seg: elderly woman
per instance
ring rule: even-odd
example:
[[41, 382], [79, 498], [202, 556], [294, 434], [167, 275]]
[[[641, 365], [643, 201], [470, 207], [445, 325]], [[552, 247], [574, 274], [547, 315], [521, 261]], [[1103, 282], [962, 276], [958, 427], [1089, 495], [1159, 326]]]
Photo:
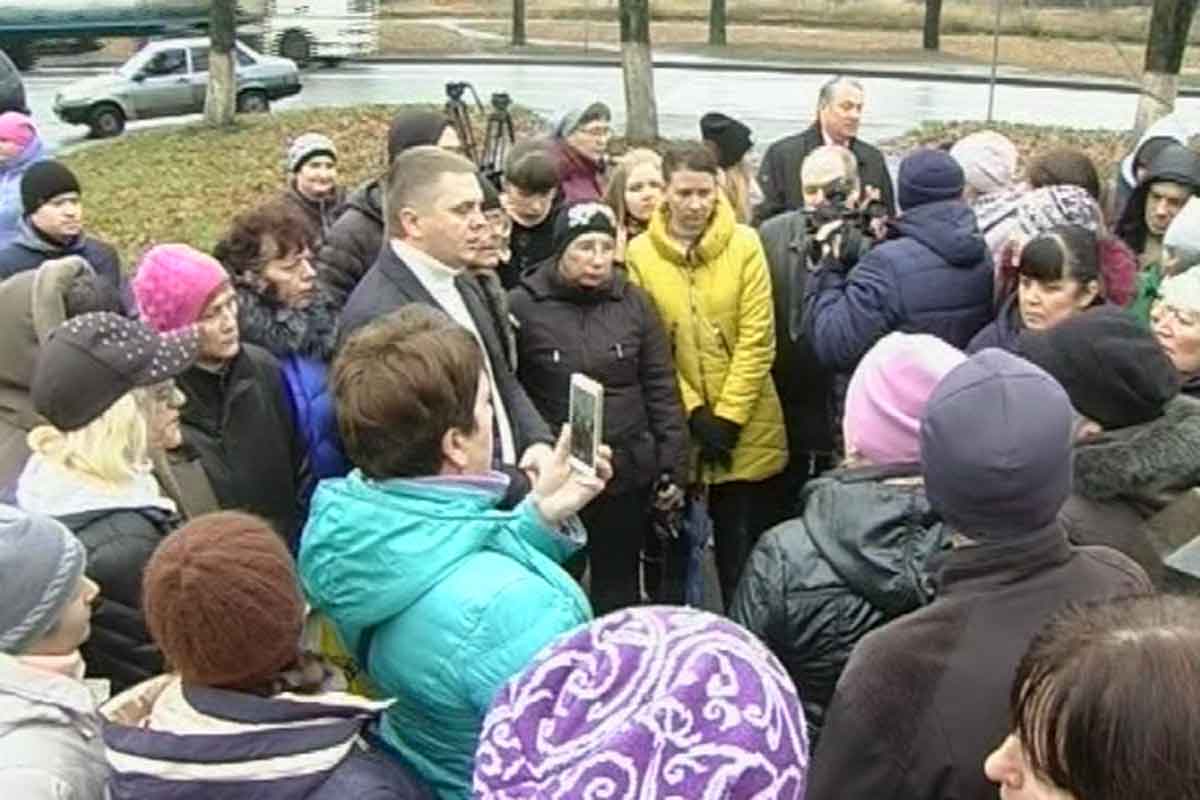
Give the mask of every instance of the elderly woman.
[[[141, 316], [153, 329], [166, 333], [194, 326], [199, 330], [200, 348], [196, 364], [179, 377], [179, 386], [188, 401], [181, 416], [185, 444], [199, 453], [199, 458], [220, 507], [247, 510], [267, 518], [284, 538], [294, 542], [305, 517], [303, 501], [311, 474], [306, 443], [296, 427], [278, 360], [269, 351], [241, 340], [237, 293], [226, 270], [214, 259], [184, 244], [157, 245], [143, 256], [132, 285]], [[304, 297], [302, 289], [289, 297]]]
[[611, 133], [611, 112], [605, 103], [595, 102], [582, 109], [570, 110], [560, 119], [553, 132], [554, 150], [558, 165], [560, 185], [558, 193], [565, 203], [583, 200], [598, 200], [604, 197], [607, 148]]
[[556, 256], [525, 276], [511, 295], [511, 311], [517, 322], [518, 377], [543, 417], [552, 427], [567, 423], [571, 373], [584, 373], [604, 386], [604, 439], [613, 448], [614, 478], [602, 495], [580, 512], [590, 538], [591, 596], [597, 615], [638, 602], [638, 553], [651, 527], [650, 509], [680, 501], [686, 481], [687, 434], [668, 340], [655, 308], [643, 290], [629, 283], [623, 272], [613, 269], [617, 232], [611, 209], [599, 202], [581, 202], [563, 208], [554, 225]]
[[933, 335], [893, 333], [881, 339], [862, 359], [849, 382], [843, 426], [848, 463], [806, 485], [800, 515], [767, 531], [753, 549], [731, 604], [730, 617], [761, 638], [783, 662], [801, 694], [814, 743], [819, 733], [836, 685], [856, 643], [883, 623], [926, 604], [933, 594], [934, 559], [950, 535], [926, 500], [921, 474], [919, 443], [920, 417], [940, 379], [965, 360], [965, 355]]
[[624, 264], [624, 253], [628, 242], [648, 228], [652, 216], [663, 196], [665, 186], [662, 175], [662, 157], [657, 153], [648, 149], [639, 148], [627, 152], [617, 164], [610, 177], [605, 199], [607, 203], [615, 212], [618, 230], [616, 260], [620, 264]]
[[1200, 751], [1194, 746], [1196, 734], [1195, 708], [1200, 699], [1200, 601], [1189, 597], [1143, 596], [1067, 608], [1047, 624], [1029, 646], [1017, 669], [1010, 696], [1011, 733], [985, 761], [984, 771], [1006, 800], [1124, 800], [1128, 798], [1188, 798], [1200, 796]]
[[[323, 664], [300, 656], [299, 645], [306, 612], [292, 557], [266, 521], [237, 511], [203, 515], [165, 538], [144, 569], [144, 610], [152, 637], [172, 667], [171, 674], [155, 677], [113, 699], [102, 709], [109, 722], [105, 734], [113, 767], [112, 800], [167, 800], [171, 798], [232, 796], [285, 797], [297, 800], [426, 800], [429, 796], [397, 762], [364, 745], [361, 737], [386, 705], [326, 689]], [[201, 761], [209, 774], [193, 769]]]
[[568, 465], [568, 430], [564, 430], [553, 454], [533, 477], [532, 493], [505, 511], [511, 485], [506, 475], [492, 471], [494, 417], [483, 354], [475, 337], [435, 308], [413, 304], [367, 324], [347, 339], [333, 365], [332, 380], [342, 438], [355, 469], [348, 477], [320, 482], [299, 553], [300, 576], [310, 603], [333, 623], [342, 641], [383, 695], [395, 700], [382, 717], [382, 741], [408, 762], [443, 800], [468, 797], [474, 751], [485, 711], [496, 691], [548, 642], [591, 618], [587, 598], [559, 564], [579, 547], [578, 526], [562, 527], [601, 490], [612, 473], [607, 447], [602, 449], [595, 479], [575, 474]]
[[0, 790], [25, 800], [68, 798], [75, 800], [107, 800], [108, 770], [94, 697], [84, 681], [84, 662], [79, 648], [90, 636], [92, 607], [99, 589], [85, 574], [86, 551], [66, 527], [48, 516], [29, 514], [7, 505], [0, 505], [0, 740], [4, 752], [0, 764]]
[[1081, 419], [1077, 429], [1073, 463], [1074, 493], [1059, 516], [1071, 540], [1078, 544], [1099, 544], [1114, 547], [1139, 562], [1158, 587], [1164, 587], [1166, 578], [1160, 552], [1194, 536], [1194, 519], [1187, 518], [1182, 540], [1172, 534], [1162, 539], [1163, 526], [1150, 521], [1200, 484], [1200, 401], [1180, 394], [1178, 370], [1152, 334], [1119, 309], [1107, 307], [1085, 312], [1050, 330], [1023, 334], [1017, 344], [1017, 353], [1045, 370], [1061, 384]]
[[1016, 292], [1003, 302], [996, 318], [973, 338], [966, 349], [972, 354], [990, 346], [1013, 351], [1021, 331], [1047, 329], [1091, 307], [1104, 304], [1107, 298], [1106, 285], [1100, 270], [1100, 254], [1097, 239], [1088, 229], [1074, 225], [1054, 227], [1025, 244], [1020, 252]]
[[296, 428], [303, 434], [313, 475], [317, 479], [342, 476], [350, 470], [337, 436], [335, 413], [325, 385], [329, 362], [334, 352], [338, 308], [330, 295], [316, 280], [303, 219], [285, 203], [271, 202], [235, 217], [231, 228], [214, 250], [214, 256], [230, 273], [236, 290], [239, 328], [244, 341], [266, 349], [279, 360]]
[[177, 509], [154, 478], [149, 453], [152, 448], [171, 449], [181, 444], [179, 412], [183, 400], [173, 381], [198, 359], [199, 345], [196, 329], [190, 328], [162, 337], [137, 322], [109, 312], [81, 314], [59, 326], [41, 350], [32, 386], [33, 407], [49, 424], [35, 428], [28, 436], [32, 454], [18, 482], [16, 502], [23, 510], [54, 516], [74, 532], [89, 553], [87, 574], [101, 586], [101, 604], [95, 615], [93, 635], [83, 650], [91, 675], [108, 679], [117, 691], [163, 671], [163, 661], [145, 629], [141, 607], [141, 571], [157, 545], [177, 522]]
[[1193, 270], [1166, 279], [1160, 290], [1160, 298], [1151, 309], [1151, 322], [1153, 333], [1178, 373], [1182, 383], [1182, 390], [1185, 395], [1200, 399], [1200, 271]]

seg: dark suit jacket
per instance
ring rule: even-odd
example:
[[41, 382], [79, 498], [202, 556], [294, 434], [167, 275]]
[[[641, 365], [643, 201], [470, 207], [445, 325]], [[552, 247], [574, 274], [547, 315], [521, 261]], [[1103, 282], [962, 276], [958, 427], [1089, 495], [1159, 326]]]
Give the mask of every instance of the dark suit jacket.
[[[519, 455], [531, 444], [539, 442], [554, 443], [555, 437], [516, 378], [500, 336], [500, 325], [507, 323], [494, 317], [479, 285], [464, 273], [456, 281], [468, 310], [483, 340], [499, 392], [508, 413]], [[339, 344], [357, 329], [377, 318], [410, 303], [423, 303], [443, 310], [412, 271], [386, 242], [378, 259], [351, 293], [339, 321]]]
[[[756, 225], [780, 213], [803, 208], [804, 204], [800, 175], [803, 160], [814, 150], [825, 143], [819, 129], [815, 124], [803, 132], [787, 137], [771, 144], [761, 163], [758, 178], [764, 197], [755, 214]], [[850, 147], [856, 159], [862, 186], [874, 186], [880, 190], [882, 202], [887, 206], [889, 216], [895, 216], [896, 208], [893, 183], [882, 154], [876, 147], [854, 138]]]

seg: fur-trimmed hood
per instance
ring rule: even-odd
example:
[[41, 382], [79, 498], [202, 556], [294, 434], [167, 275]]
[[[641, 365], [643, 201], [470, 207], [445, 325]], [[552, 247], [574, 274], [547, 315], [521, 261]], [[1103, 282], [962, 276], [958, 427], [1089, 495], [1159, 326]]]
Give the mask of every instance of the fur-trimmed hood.
[[1125, 499], [1157, 509], [1163, 507], [1180, 491], [1200, 485], [1200, 401], [1180, 394], [1168, 403], [1163, 416], [1145, 424], [1108, 432], [1079, 443], [1075, 450], [1074, 467], [1075, 491], [1086, 498], [1099, 501]]

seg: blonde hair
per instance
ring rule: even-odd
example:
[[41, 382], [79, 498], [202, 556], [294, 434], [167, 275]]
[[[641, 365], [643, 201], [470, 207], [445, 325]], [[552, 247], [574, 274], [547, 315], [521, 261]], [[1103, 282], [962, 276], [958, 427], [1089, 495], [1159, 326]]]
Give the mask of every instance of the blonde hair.
[[644, 148], [636, 148], [627, 152], [619, 161], [610, 178], [606, 192], [605, 201], [614, 211], [619, 225], [626, 228], [630, 221], [625, 196], [629, 176], [636, 168], [648, 163], [661, 171], [662, 159], [660, 155], [652, 150]]
[[27, 440], [30, 450], [49, 461], [66, 469], [111, 484], [127, 483], [146, 471], [150, 464], [148, 449], [148, 426], [140, 396], [144, 393], [138, 390], [122, 396], [100, 416], [81, 429], [64, 432], [50, 425], [37, 426], [29, 434]]
[[744, 224], [749, 224], [753, 216], [750, 187], [753, 179], [750, 162], [744, 158], [740, 163], [728, 168], [722, 168], [717, 181], [733, 208], [737, 221]]

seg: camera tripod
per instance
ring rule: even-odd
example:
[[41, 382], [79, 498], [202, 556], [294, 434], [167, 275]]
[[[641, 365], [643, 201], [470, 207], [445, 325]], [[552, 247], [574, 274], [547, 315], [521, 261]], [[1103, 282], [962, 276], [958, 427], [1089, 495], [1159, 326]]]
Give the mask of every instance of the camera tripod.
[[445, 89], [448, 98], [444, 108], [447, 117], [454, 128], [461, 144], [463, 154], [473, 162], [479, 163], [473, 127], [470, 120], [470, 110], [468, 105], [463, 99], [465, 92], [469, 89], [480, 114], [484, 113], [484, 108], [473, 86], [466, 82], [447, 82]]
[[463, 99], [468, 89], [481, 116], [484, 112], [484, 108], [473, 86], [466, 82], [451, 82], [446, 84], [447, 101], [445, 105], [445, 112], [460, 140], [464, 155], [479, 166], [481, 172], [499, 188], [500, 180], [508, 153], [515, 141], [515, 133], [510, 111], [512, 100], [506, 92], [494, 93], [491, 97], [491, 110], [487, 116], [484, 141], [480, 149], [477, 144], [470, 116], [470, 106]]

